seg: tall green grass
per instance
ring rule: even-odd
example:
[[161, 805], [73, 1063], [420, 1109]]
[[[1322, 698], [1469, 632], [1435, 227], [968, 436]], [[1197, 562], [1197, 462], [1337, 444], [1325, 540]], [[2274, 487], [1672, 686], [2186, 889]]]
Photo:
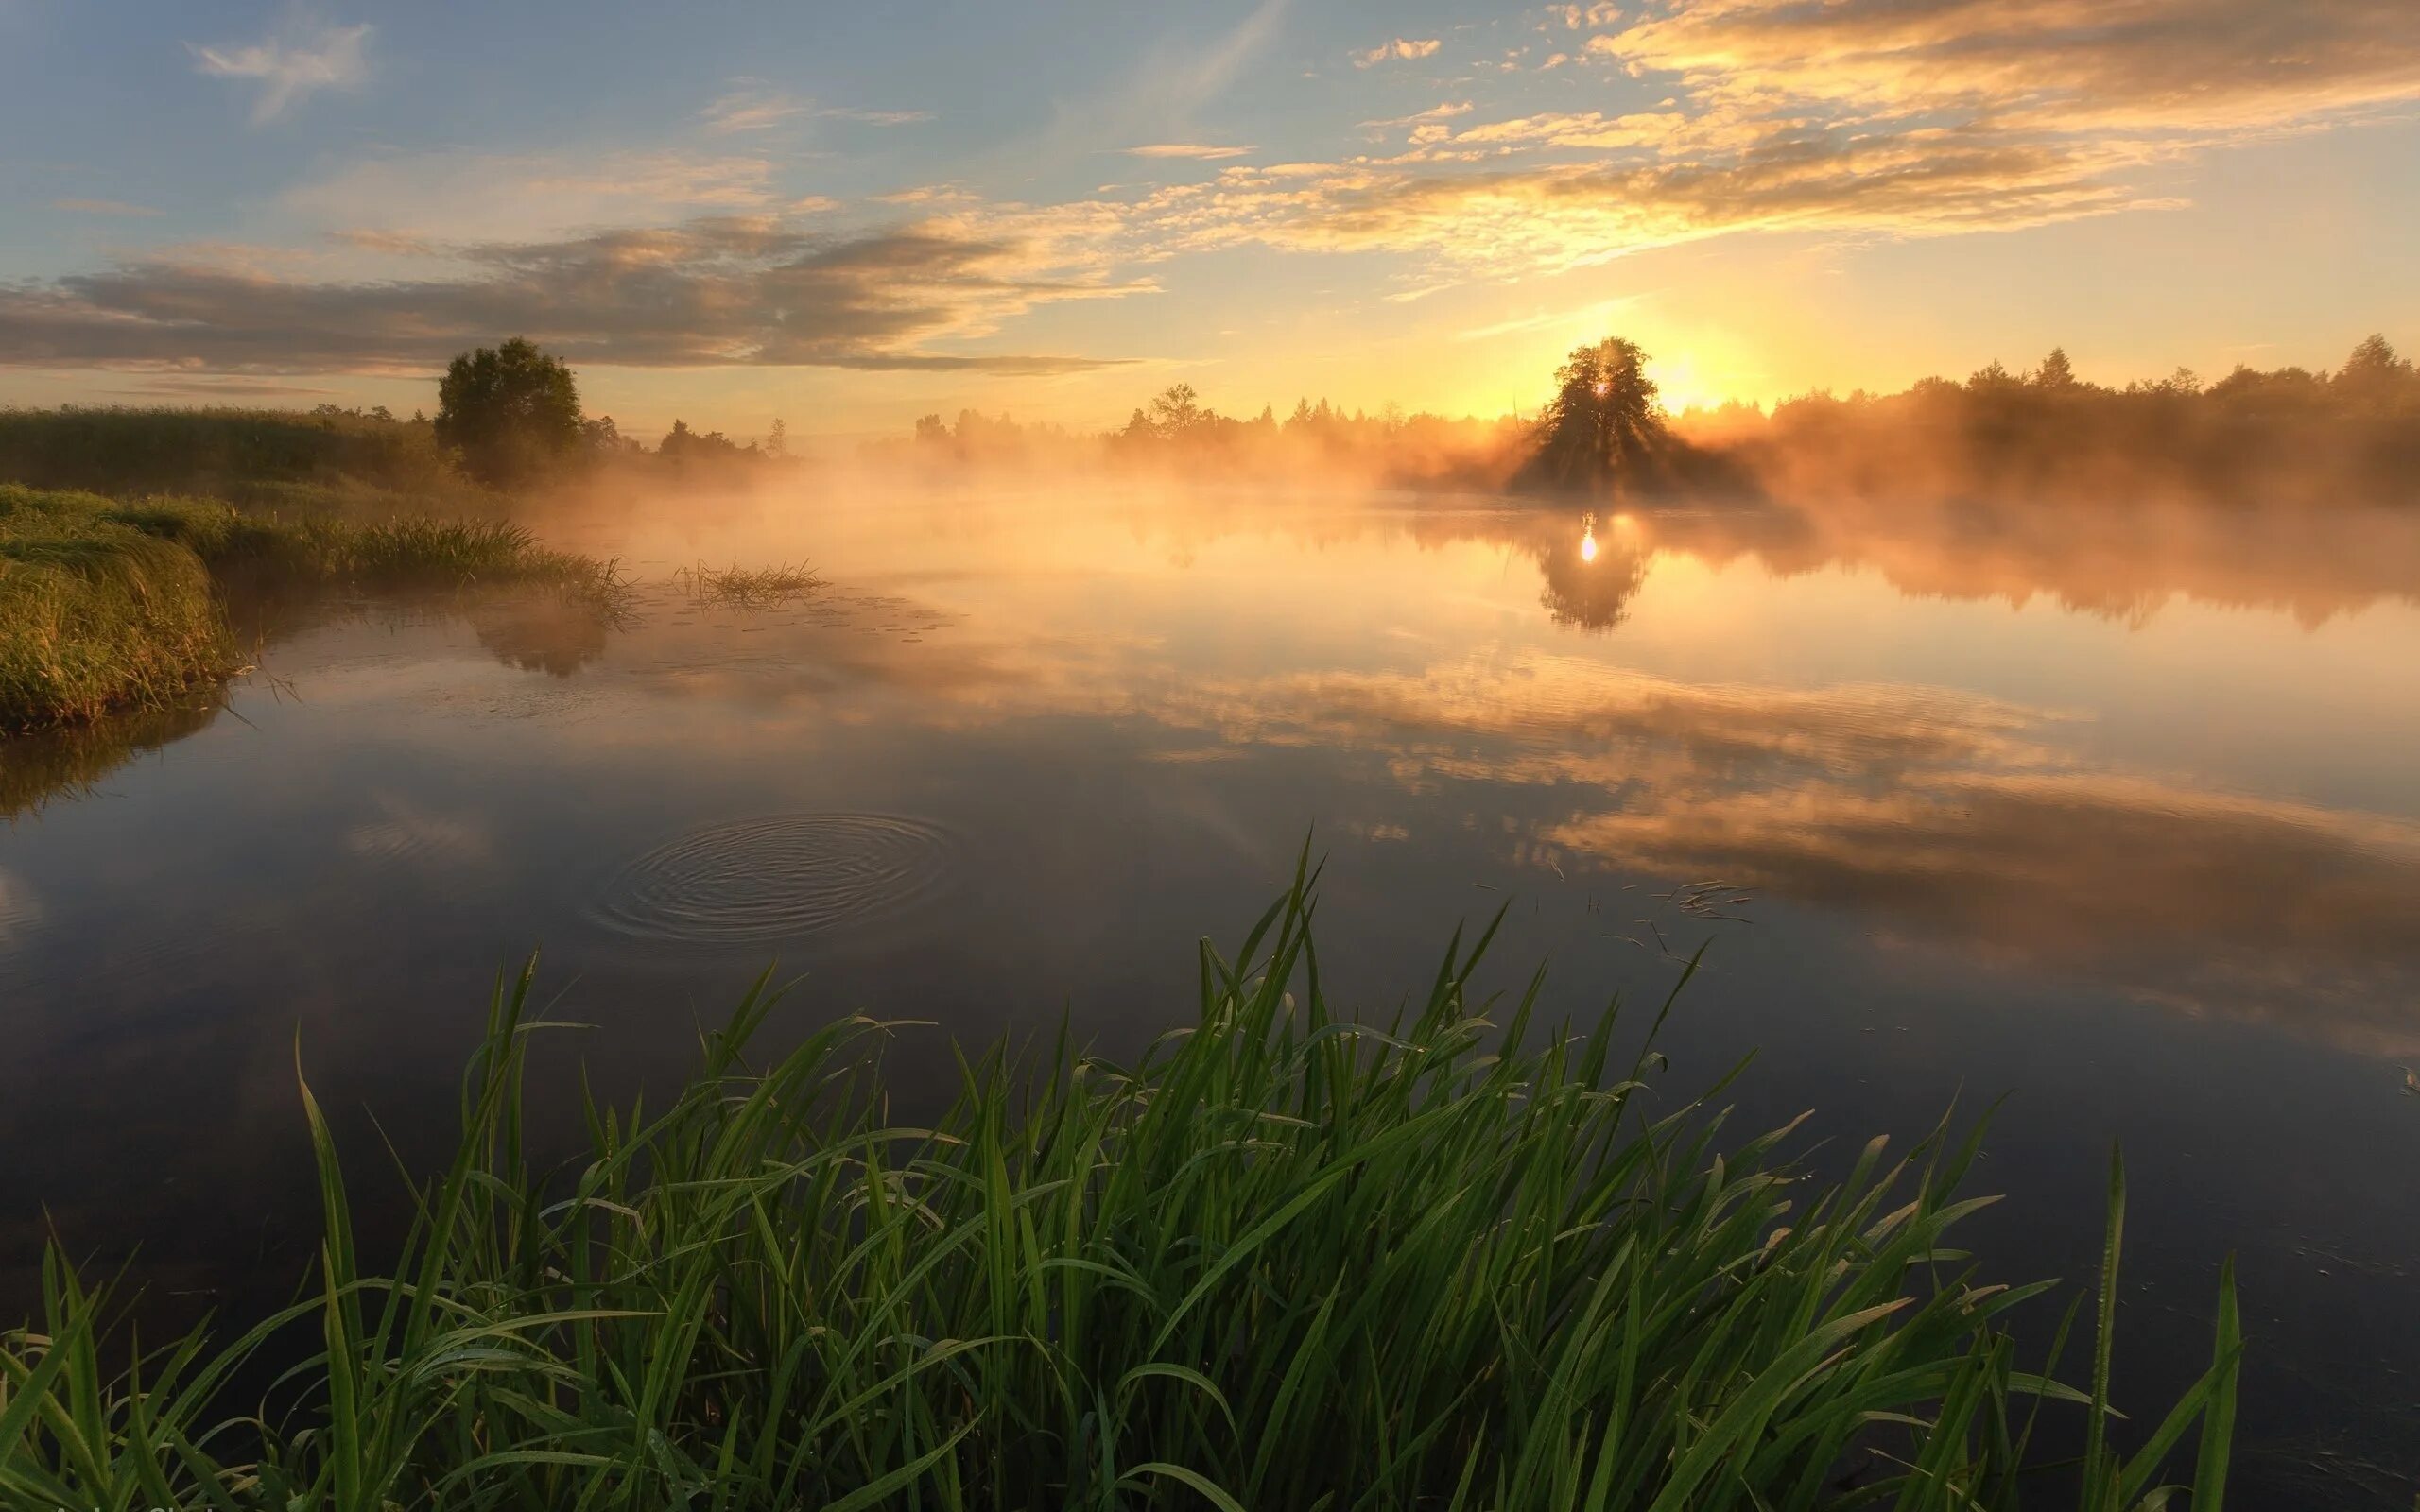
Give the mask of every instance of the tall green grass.
[[449, 500], [477, 491], [449, 464], [425, 421], [381, 420], [370, 415], [227, 408], [64, 407], [49, 409], [0, 408], [0, 478], [38, 487], [129, 494], [170, 490], [215, 495], [255, 504], [283, 504], [301, 497], [370, 491], [407, 495], [422, 501]]
[[168, 495], [119, 501], [93, 493], [0, 485], [0, 731], [88, 721], [112, 709], [158, 707], [196, 684], [224, 677], [241, 664], [216, 587], [233, 581], [278, 590], [445, 591], [493, 585], [540, 586], [609, 618], [621, 612], [630, 593], [614, 563], [543, 547], [525, 527], [506, 521], [403, 518], [358, 523], [327, 516], [295, 519], [244, 513], [216, 500]]
[[[1378, 1023], [1339, 1015], [1317, 968], [1308, 878], [1301, 876], [1230, 960], [1202, 945], [1198, 1022], [1120, 1065], [1058, 1043], [962, 1061], [962, 1092], [931, 1128], [889, 1124], [880, 1066], [889, 1026], [849, 1020], [760, 1063], [748, 1048], [775, 1005], [761, 980], [668, 1107], [589, 1105], [584, 1156], [556, 1168], [534, 1163], [521, 1088], [533, 1037], [528, 976], [500, 993], [462, 1089], [459, 1155], [418, 1194], [418, 1226], [400, 1255], [360, 1255], [348, 1214], [354, 1183], [305, 1088], [327, 1223], [307, 1298], [222, 1346], [193, 1335], [111, 1369], [110, 1302], [52, 1256], [44, 1316], [0, 1348], [0, 1503], [11, 1507], [856, 1509], [905, 1508], [1537, 1509], [2014, 1508], [2030, 1478], [2084, 1512], [2221, 1506], [2239, 1344], [2229, 1279], [2211, 1370], [2167, 1416], [2115, 1421], [2106, 1391], [2122, 1189], [2115, 1193], [2089, 1390], [2058, 1384], [2021, 1359], [2011, 1327], [2048, 1306], [2045, 1285], [1981, 1285], [1952, 1232], [1984, 1200], [1958, 1195], [1975, 1143], [1942, 1136], [1895, 1160], [1874, 1143], [1840, 1184], [1816, 1182], [1781, 1160], [1789, 1130], [1736, 1141], [1705, 1105], [1666, 1106], [1648, 1087], [1660, 1063], [1615, 1012], [1578, 1031], [1538, 1022], [1535, 996], [1479, 1002], [1471, 980], [1488, 940], [1449, 946], [1424, 1004]], [[2087, 1458], [2047, 1467], [2031, 1442], [2037, 1411], [2090, 1417]], [[229, 1400], [228, 1382], [281, 1348], [305, 1356], [260, 1408]], [[2198, 1433], [2189, 1494], [2160, 1484]]]

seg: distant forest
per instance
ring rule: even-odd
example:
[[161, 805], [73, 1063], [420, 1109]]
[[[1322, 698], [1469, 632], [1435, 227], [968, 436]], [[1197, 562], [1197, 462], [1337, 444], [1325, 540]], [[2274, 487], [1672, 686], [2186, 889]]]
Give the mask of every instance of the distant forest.
[[1644, 351], [1617, 337], [1575, 351], [1558, 373], [1553, 396], [1537, 416], [1483, 420], [1387, 410], [1375, 415], [1301, 399], [1282, 419], [1271, 405], [1248, 420], [1219, 413], [1186, 384], [1165, 389], [1115, 432], [1092, 437], [961, 410], [954, 424], [926, 414], [908, 439], [873, 448], [879, 454], [977, 465], [1063, 464], [1096, 455], [1122, 465], [1282, 474], [1325, 468], [1386, 485], [1619, 496], [1943, 498], [2217, 502], [2260, 505], [2420, 504], [2420, 375], [2382, 336], [2372, 335], [2333, 370], [2238, 369], [2212, 384], [2184, 369], [2115, 387], [2083, 380], [2060, 348], [2023, 373], [1993, 362], [1962, 382], [1931, 376], [1896, 394], [1811, 392], [1767, 408], [1743, 403], [1670, 414], [1659, 404]]
[[[817, 458], [793, 450], [779, 419], [764, 438], [740, 441], [679, 421], [652, 446], [581, 410], [570, 369], [524, 341], [458, 359], [437, 419], [325, 405], [314, 410], [0, 409], [0, 480], [108, 491], [208, 491], [244, 503], [302, 506], [335, 489], [353, 495], [511, 492], [618, 475], [761, 476], [821, 461], [873, 464], [938, 476], [963, 471], [1098, 472], [1610, 500], [2054, 502], [2088, 507], [2166, 503], [2316, 507], [2354, 505], [2420, 507], [2420, 375], [2381, 335], [2367, 338], [2332, 370], [2238, 369], [2212, 384], [2188, 371], [2113, 387], [2083, 379], [2060, 349], [2021, 373], [1993, 363], [1962, 381], [1927, 377], [1901, 393], [1806, 394], [1768, 408], [1741, 403], [1672, 414], [1660, 402], [1644, 350], [1616, 336], [1575, 350], [1556, 372], [1537, 414], [1486, 419], [1344, 409], [1322, 398], [1239, 418], [1220, 412], [1184, 383], [1163, 389], [1113, 431], [1088, 433], [970, 411], [920, 417], [910, 434]], [[531, 405], [508, 394], [515, 375], [547, 400], [544, 428], [484, 421], [478, 405], [524, 418]]]
[[1731, 455], [1769, 493], [1791, 497], [2056, 499], [2077, 502], [2217, 502], [2248, 505], [2420, 504], [2420, 377], [2381, 335], [2361, 341], [2335, 370], [2238, 369], [2212, 384], [2183, 369], [2163, 379], [2111, 387], [2079, 379], [2062, 350], [2021, 375], [1994, 363], [1961, 383], [1934, 377], [1897, 394], [1807, 395], [1763, 411], [1740, 404], [1683, 415], [1674, 427], [1693, 443]]

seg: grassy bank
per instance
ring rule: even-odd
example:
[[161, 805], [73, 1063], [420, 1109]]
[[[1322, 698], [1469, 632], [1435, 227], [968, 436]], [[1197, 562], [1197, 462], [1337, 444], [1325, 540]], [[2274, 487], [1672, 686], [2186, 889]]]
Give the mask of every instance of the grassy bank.
[[328, 587], [387, 592], [511, 583], [542, 585], [599, 608], [610, 607], [619, 591], [610, 564], [541, 547], [523, 528], [506, 522], [406, 518], [359, 523], [325, 516], [303, 519], [245, 513], [216, 500], [166, 496], [123, 501], [91, 493], [0, 484], [0, 732], [86, 721], [112, 709], [157, 707], [196, 685], [225, 677], [243, 663], [228, 627], [219, 589], [233, 578], [273, 587]]
[[79, 498], [0, 486], [0, 730], [90, 719], [115, 706], [161, 704], [200, 681], [226, 676], [240, 664], [204, 560], [182, 542], [144, 530], [104, 507], [87, 507]]
[[[371, 1508], [2014, 1508], [2035, 1461], [2034, 1413], [2060, 1415], [2085, 1450], [2024, 1493], [2097, 1512], [2150, 1507], [2167, 1471], [2196, 1483], [2169, 1505], [2216, 1509], [2225, 1475], [2238, 1341], [2226, 1283], [2213, 1369], [2172, 1413], [2106, 1412], [2118, 1224], [2076, 1389], [2034, 1375], [2045, 1334], [2066, 1334], [2045, 1286], [1982, 1286], [1954, 1243], [1971, 1143], [1944, 1140], [1894, 1160], [1871, 1146], [1844, 1184], [1822, 1185], [1781, 1163], [1786, 1132], [1739, 1143], [1704, 1108], [1663, 1102], [1644, 1085], [1659, 1064], [1614, 1017], [1577, 1036], [1534, 1022], [1530, 1001], [1475, 1002], [1472, 952], [1450, 948], [1426, 1004], [1379, 1028], [1338, 1018], [1322, 992], [1301, 882], [1229, 963], [1203, 946], [1199, 1022], [1122, 1067], [1068, 1049], [970, 1063], [957, 1105], [929, 1130], [887, 1125], [877, 1024], [846, 1022], [760, 1065], [747, 1046], [772, 1005], [760, 985], [668, 1108], [590, 1108], [588, 1153], [560, 1169], [535, 1170], [523, 1152], [527, 983], [504, 995], [465, 1082], [460, 1155], [420, 1193], [417, 1235], [399, 1257], [357, 1254], [347, 1214], [353, 1181], [306, 1091], [328, 1221], [321, 1264], [301, 1305], [224, 1346], [186, 1338], [112, 1375], [107, 1304], [52, 1260], [46, 1315], [0, 1348], [0, 1502], [8, 1505]], [[218, 1387], [258, 1349], [309, 1355], [264, 1408], [224, 1400]]]

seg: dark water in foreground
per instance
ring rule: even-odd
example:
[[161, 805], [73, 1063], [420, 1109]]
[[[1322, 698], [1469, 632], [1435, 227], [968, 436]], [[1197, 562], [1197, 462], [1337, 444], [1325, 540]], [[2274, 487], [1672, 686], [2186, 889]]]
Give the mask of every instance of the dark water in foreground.
[[[0, 1312], [22, 1311], [45, 1207], [78, 1251], [137, 1259], [155, 1295], [239, 1311], [283, 1296], [306, 1263], [314, 1204], [294, 1086], [296, 1043], [366, 1182], [384, 1161], [366, 1108], [409, 1161], [443, 1147], [457, 1074], [495, 972], [535, 950], [600, 1089], [665, 1077], [769, 961], [798, 976], [787, 1024], [854, 1010], [940, 1023], [908, 1063], [942, 1076], [942, 1040], [1073, 1022], [1110, 1049], [1130, 1049], [1187, 1013], [1198, 935], [1232, 940], [1281, 885], [1307, 826], [1328, 856], [1322, 963], [1344, 998], [1379, 1008], [1423, 987], [1451, 927], [1510, 902], [1498, 979], [1550, 959], [1549, 999], [1572, 1013], [1668, 989], [1677, 955], [1714, 943], [1666, 1042], [1684, 1090], [1759, 1051], [1733, 1095], [1756, 1127], [1814, 1107], [1817, 1138], [1907, 1137], [2007, 1092], [1977, 1184], [2011, 1195], [1972, 1235], [2002, 1273], [2088, 1274], [2110, 1140], [2125, 1141], [2134, 1192], [2119, 1390], [2141, 1413], [2199, 1363], [2220, 1256], [2238, 1251], [2253, 1350], [2240, 1504], [2410, 1506], [2420, 1462], [2420, 1106], [2403, 1070], [2420, 1052], [2420, 521], [2124, 515], [1661, 515], [1610, 518], [1336, 502], [986, 497], [883, 505], [696, 500], [558, 525], [550, 537], [619, 554], [648, 587], [633, 624], [611, 631], [534, 603], [330, 614], [274, 644], [226, 712], [144, 722], [128, 747], [1, 747], [0, 939]], [[695, 607], [666, 581], [680, 565], [812, 559], [832, 586], [805, 603], [752, 610]]]

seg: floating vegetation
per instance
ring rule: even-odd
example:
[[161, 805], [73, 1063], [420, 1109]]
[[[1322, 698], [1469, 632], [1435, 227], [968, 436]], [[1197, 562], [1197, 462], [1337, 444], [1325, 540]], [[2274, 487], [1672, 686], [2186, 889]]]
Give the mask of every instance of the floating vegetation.
[[1737, 884], [1717, 879], [1682, 885], [1668, 891], [1653, 894], [1659, 900], [1672, 903], [1677, 910], [1689, 917], [1737, 922], [1754, 922], [1744, 917], [1724, 911], [1753, 902], [1754, 897]]
[[695, 603], [740, 608], [758, 608], [796, 601], [822, 587], [824, 580], [804, 564], [781, 564], [752, 568], [736, 565], [716, 568], [701, 563], [675, 570], [673, 583]]

